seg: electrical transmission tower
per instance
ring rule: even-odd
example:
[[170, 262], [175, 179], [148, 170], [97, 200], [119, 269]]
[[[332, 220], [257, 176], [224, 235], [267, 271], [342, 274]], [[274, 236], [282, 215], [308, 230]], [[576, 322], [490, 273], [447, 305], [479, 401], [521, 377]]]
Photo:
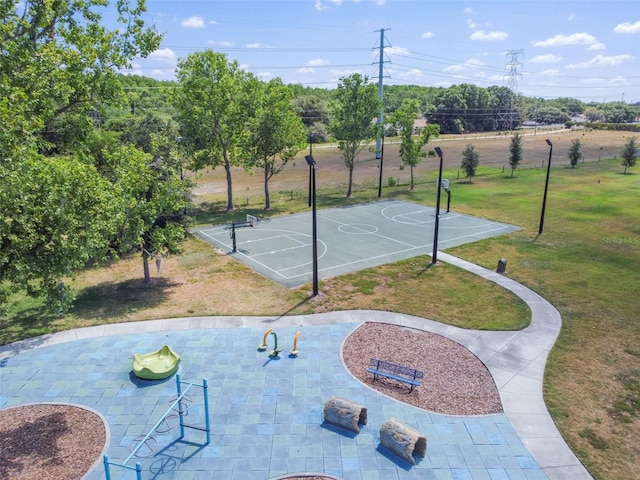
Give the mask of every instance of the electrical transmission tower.
[[518, 57], [524, 54], [524, 49], [507, 50], [507, 57], [510, 57], [510, 61], [505, 65], [508, 70], [507, 79], [507, 88], [510, 90], [502, 96], [498, 113], [498, 128], [512, 130], [519, 117], [518, 92], [518, 78], [522, 75], [518, 72], [518, 68], [523, 66]]
[[381, 154], [382, 146], [382, 136], [384, 135], [383, 120], [383, 114], [384, 108], [382, 104], [383, 98], [383, 64], [385, 63], [384, 56], [384, 50], [388, 45], [385, 44], [385, 39], [384, 32], [391, 29], [380, 29], [380, 42], [378, 47], [379, 51], [378, 66], [378, 93], [381, 104], [379, 115], [377, 120], [378, 130], [378, 137], [376, 141], [376, 159], [381, 159], [382, 153]]

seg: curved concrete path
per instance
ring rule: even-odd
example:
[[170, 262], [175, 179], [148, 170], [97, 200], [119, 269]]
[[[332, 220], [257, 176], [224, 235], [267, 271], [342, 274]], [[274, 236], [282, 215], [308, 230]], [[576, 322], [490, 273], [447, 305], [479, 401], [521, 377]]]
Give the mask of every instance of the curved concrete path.
[[588, 480], [592, 477], [565, 443], [551, 418], [543, 400], [542, 389], [544, 368], [548, 354], [560, 331], [561, 319], [557, 310], [548, 302], [531, 290], [505, 276], [439, 251], [440, 259], [488, 279], [515, 293], [529, 305], [532, 313], [531, 325], [520, 331], [499, 332], [467, 330], [413, 316], [381, 311], [345, 311], [320, 314], [287, 316], [274, 319], [270, 317], [201, 317], [158, 320], [91, 327], [32, 338], [0, 347], [0, 367], [10, 358], [30, 350], [78, 340], [109, 336], [210, 328], [229, 328], [233, 329], [274, 325], [281, 327], [292, 327], [340, 324], [357, 324], [367, 321], [377, 321], [417, 328], [439, 334], [456, 341], [465, 346], [482, 360], [490, 371], [499, 390], [505, 414], [513, 429], [544, 473], [550, 480]]
[[545, 405], [543, 397], [543, 377], [547, 357], [560, 332], [561, 320], [559, 312], [541, 296], [517, 282], [505, 276], [445, 253], [438, 253], [440, 260], [452, 264], [490, 280], [511, 291], [527, 303], [532, 313], [531, 325], [521, 331], [507, 332], [474, 331], [446, 328], [445, 335], [466, 346], [483, 361], [490, 371], [499, 390], [505, 414], [523, 442], [550, 479], [565, 480], [586, 480], [592, 477], [563, 440]]

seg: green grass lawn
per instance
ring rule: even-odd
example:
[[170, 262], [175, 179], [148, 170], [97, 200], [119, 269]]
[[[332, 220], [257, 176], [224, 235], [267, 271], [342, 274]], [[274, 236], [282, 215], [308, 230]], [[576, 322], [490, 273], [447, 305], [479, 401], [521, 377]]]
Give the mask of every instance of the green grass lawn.
[[[640, 173], [623, 174], [619, 159], [580, 164], [574, 169], [561, 165], [552, 167], [543, 235], [538, 233], [546, 168], [532, 168], [502, 172], [502, 168], [484, 168], [471, 184], [465, 179], [457, 180], [457, 170], [447, 170], [444, 176], [451, 179], [452, 210], [522, 226], [522, 231], [447, 250], [452, 254], [494, 270], [500, 258], [507, 258], [507, 275], [530, 287], [550, 301], [562, 314], [563, 324], [559, 339], [550, 356], [544, 384], [545, 401], [565, 438], [596, 479], [635, 479], [640, 468], [640, 281]], [[46, 312], [39, 303], [21, 297], [2, 324], [1, 344], [50, 331], [102, 323], [195, 315], [276, 315], [358, 308], [384, 309], [422, 316], [468, 328], [502, 329], [521, 328], [528, 323], [529, 309], [518, 299], [494, 285], [444, 263], [428, 269], [428, 255], [323, 281], [319, 298], [309, 299], [310, 286], [289, 290], [274, 284], [225, 256], [217, 254], [201, 242], [189, 240], [181, 257], [165, 260], [166, 269], [155, 285], [138, 289], [142, 266], [137, 256], [104, 269], [87, 271], [76, 280], [81, 303], [61, 318]], [[251, 213], [261, 216], [307, 210], [306, 190], [277, 190], [274, 185], [271, 212], [263, 212], [258, 205], [249, 205], [231, 213], [220, 212], [220, 198], [203, 196], [196, 214], [199, 223], [225, 223]], [[409, 191], [406, 185], [390, 188], [384, 182], [383, 197], [435, 205], [435, 173], [421, 171], [415, 191]], [[356, 185], [353, 198], [346, 201], [342, 185], [322, 187], [318, 193], [319, 208], [377, 199], [377, 183]]]

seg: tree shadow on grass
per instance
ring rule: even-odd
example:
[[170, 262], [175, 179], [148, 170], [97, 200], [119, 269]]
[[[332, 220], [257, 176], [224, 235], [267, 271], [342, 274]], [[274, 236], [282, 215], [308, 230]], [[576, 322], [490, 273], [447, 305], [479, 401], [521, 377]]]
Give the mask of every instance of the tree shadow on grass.
[[178, 284], [166, 278], [156, 278], [147, 284], [141, 279], [133, 279], [117, 282], [104, 282], [97, 285], [85, 288], [79, 292], [70, 313], [78, 317], [89, 317], [99, 319], [106, 319], [123, 316], [128, 313], [154, 307], [167, 300], [168, 290]]

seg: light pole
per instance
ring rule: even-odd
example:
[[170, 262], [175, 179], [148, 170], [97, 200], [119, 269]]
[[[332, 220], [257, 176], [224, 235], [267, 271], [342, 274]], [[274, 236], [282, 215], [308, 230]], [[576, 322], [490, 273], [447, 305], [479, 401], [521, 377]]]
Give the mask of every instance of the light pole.
[[380, 164], [379, 169], [380, 167], [379, 175], [378, 196], [379, 199], [381, 196], [382, 190], [383, 168], [384, 143], [384, 132], [382, 135], [381, 145], [380, 156]]
[[440, 207], [441, 191], [442, 179], [443, 157], [443, 153], [440, 147], [435, 147], [435, 151], [438, 156], [440, 160], [439, 169], [437, 188], [437, 197], [436, 210], [435, 221], [434, 234], [433, 247], [432, 260], [431, 264], [435, 265], [437, 261], [437, 251], [438, 237], [439, 223]]
[[318, 270], [317, 239], [317, 229], [316, 206], [316, 190], [315, 167], [316, 163], [311, 154], [304, 157], [310, 168], [310, 190], [309, 195], [312, 208], [312, 245], [313, 267], [313, 292], [312, 297], [317, 296], [319, 292], [318, 287]]
[[544, 192], [539, 230], [539, 235], [543, 233], [543, 229], [545, 212], [548, 187], [549, 182], [550, 170], [552, 155], [553, 146], [551, 141], [548, 139], [546, 139], [546, 143], [548, 144], [550, 148], [549, 152], [549, 156], [547, 168], [545, 185]]

